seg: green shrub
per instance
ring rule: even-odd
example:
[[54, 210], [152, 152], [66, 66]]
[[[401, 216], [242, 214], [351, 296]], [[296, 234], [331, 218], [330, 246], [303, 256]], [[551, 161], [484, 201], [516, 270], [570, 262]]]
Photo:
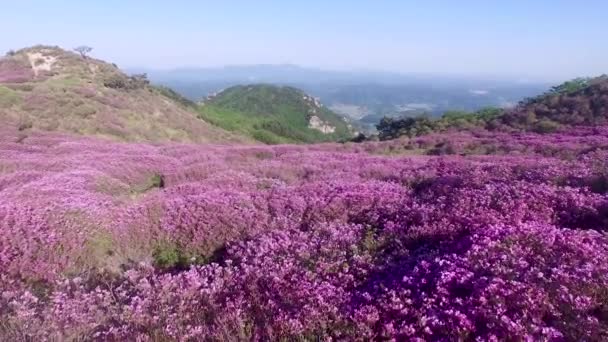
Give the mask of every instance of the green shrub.
[[149, 81], [146, 74], [140, 74], [131, 76], [127, 76], [120, 74], [116, 74], [111, 76], [104, 81], [104, 86], [110, 88], [120, 90], [131, 90], [142, 89], [149, 85]]
[[213, 262], [221, 262], [226, 252], [226, 247], [222, 244], [217, 246], [204, 254], [197, 254], [192, 251], [188, 251], [184, 248], [171, 242], [162, 242], [157, 245], [152, 254], [154, 267], [164, 271], [174, 271], [187, 270], [190, 266], [207, 264]]
[[279, 137], [267, 131], [263, 130], [254, 130], [252, 134], [252, 136], [254, 139], [266, 144], [279, 144], [282, 142]]
[[182, 251], [176, 246], [172, 245], [161, 245], [156, 248], [153, 253], [154, 266], [160, 269], [164, 270], [187, 269], [190, 264], [190, 258]]

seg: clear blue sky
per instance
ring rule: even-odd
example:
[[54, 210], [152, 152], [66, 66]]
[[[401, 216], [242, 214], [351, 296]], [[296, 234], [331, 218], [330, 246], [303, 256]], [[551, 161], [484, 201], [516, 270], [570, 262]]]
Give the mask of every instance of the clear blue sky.
[[556, 80], [578, 76], [608, 73], [608, 1], [604, 0], [438, 0], [418, 1], [396, 0], [356, 1], [336, 0], [216, 1], [60, 0], [50, 1], [14, 0], [2, 2], [0, 13], [0, 50], [5, 51], [40, 43], [71, 48], [82, 43], [94, 47], [93, 56], [118, 63], [122, 67], [144, 67], [167, 68], [187, 66], [216, 66], [232, 64], [288, 63], [331, 69], [373, 69], [409, 72], [500, 75], [538, 79]]

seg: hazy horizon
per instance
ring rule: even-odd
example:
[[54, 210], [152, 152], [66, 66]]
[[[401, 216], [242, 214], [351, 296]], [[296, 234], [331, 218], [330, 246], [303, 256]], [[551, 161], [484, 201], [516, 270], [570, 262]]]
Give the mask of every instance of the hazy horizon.
[[148, 1], [83, 3], [72, 0], [58, 2], [27, 1], [4, 3], [0, 18], [7, 32], [16, 32], [0, 40], [0, 51], [6, 51], [38, 44], [58, 45], [67, 49], [82, 44], [94, 47], [93, 56], [117, 64], [123, 68], [141, 68], [165, 70], [181, 68], [210, 68], [245, 65], [293, 65], [324, 70], [349, 71], [379, 71], [406, 74], [424, 74], [478, 77], [500, 77], [538, 81], [555, 81], [581, 76], [593, 76], [608, 72], [608, 46], [601, 44], [608, 29], [608, 22], [602, 19], [608, 8], [608, 3], [593, 0], [585, 2], [543, 0], [532, 3], [517, 0], [499, 4], [480, 1], [467, 1], [457, 4], [442, 1], [416, 2], [386, 1], [381, 3], [336, 1], [329, 3], [310, 1], [296, 4], [273, 1], [219, 3], [204, 1], [183, 1], [169, 4], [158, 1]]

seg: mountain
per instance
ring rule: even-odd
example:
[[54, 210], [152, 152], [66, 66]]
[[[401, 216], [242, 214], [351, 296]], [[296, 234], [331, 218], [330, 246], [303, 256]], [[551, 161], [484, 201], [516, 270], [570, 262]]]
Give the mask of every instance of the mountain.
[[433, 116], [437, 117], [447, 110], [459, 110], [474, 111], [488, 106], [503, 107], [510, 107], [527, 97], [537, 96], [551, 85], [545, 82], [533, 82], [493, 77], [470, 77], [414, 73], [404, 74], [392, 72], [372, 71], [339, 71], [323, 70], [292, 65], [245, 65], [216, 68], [186, 68], [171, 70], [133, 69], [134, 72], [146, 72], [153, 82], [171, 87], [192, 100], [199, 100], [207, 95], [238, 84], [263, 83], [292, 86], [300, 89], [320, 99], [323, 104], [340, 114], [348, 116], [356, 120], [368, 116], [367, 122], [383, 116], [398, 117], [407, 111], [411, 116], [421, 109]]
[[9, 53], [0, 59], [0, 118], [3, 122], [16, 124], [21, 131], [38, 130], [57, 131], [106, 137], [119, 140], [136, 141], [223, 142], [236, 142], [246, 140], [211, 125], [198, 118], [194, 107], [178, 95], [165, 88], [151, 86], [145, 76], [127, 76], [114, 65], [89, 57], [66, 51], [58, 47], [36, 46]]
[[201, 118], [224, 129], [244, 134], [264, 143], [308, 143], [343, 140], [353, 137], [353, 130], [346, 119], [333, 112], [321, 104], [319, 100], [294, 87], [260, 84], [231, 87], [209, 97], [201, 105], [199, 112]]

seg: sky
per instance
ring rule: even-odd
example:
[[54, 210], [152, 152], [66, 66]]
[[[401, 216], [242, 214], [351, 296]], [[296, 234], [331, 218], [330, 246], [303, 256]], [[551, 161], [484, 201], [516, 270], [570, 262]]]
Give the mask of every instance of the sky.
[[339, 0], [256, 0], [174, 1], [62, 0], [49, 1], [22, 0], [3, 2], [0, 12], [0, 52], [38, 44], [58, 45], [67, 49], [84, 44], [93, 47], [93, 56], [115, 63], [124, 68], [139, 67], [165, 69], [184, 67], [211, 67], [240, 64], [291, 64], [335, 70], [377, 70], [413, 73], [468, 75], [490, 75], [539, 80], [562, 80], [580, 76], [591, 76], [608, 73], [608, 1], [604, 0], [435, 0], [419, 1], [399, 0], [351, 1]]

